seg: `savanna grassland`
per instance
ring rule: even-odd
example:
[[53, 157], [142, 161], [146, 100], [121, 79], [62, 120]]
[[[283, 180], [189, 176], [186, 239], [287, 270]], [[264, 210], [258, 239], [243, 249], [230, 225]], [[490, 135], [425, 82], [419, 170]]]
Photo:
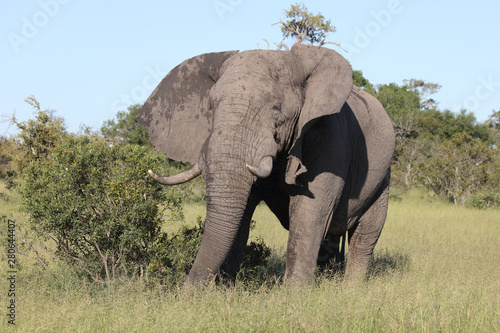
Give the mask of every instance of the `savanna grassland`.
[[[500, 213], [497, 209], [484, 211], [458, 207], [438, 201], [418, 191], [403, 195], [402, 201], [391, 201], [386, 225], [378, 244], [367, 281], [353, 285], [342, 282], [341, 275], [319, 276], [313, 286], [290, 288], [277, 281], [284, 268], [284, 254], [287, 234], [265, 206], [260, 206], [254, 217], [256, 224], [251, 237], [260, 237], [275, 250], [270, 262], [269, 276], [260, 284], [238, 282], [234, 288], [211, 286], [199, 292], [182, 293], [158, 287], [149, 288], [139, 279], [114, 280], [110, 290], [76, 278], [73, 273], [49, 260], [52, 272], [59, 277], [59, 282], [54, 281], [47, 271], [32, 260], [17, 254], [16, 297], [16, 326], [8, 325], [6, 314], [8, 282], [4, 272], [1, 279], [2, 307], [1, 331], [40, 332], [278, 332], [500, 332]], [[18, 212], [18, 195], [2, 188], [1, 215], [16, 221], [16, 229], [26, 224], [26, 218]], [[185, 207], [186, 221], [195, 221], [197, 215], [203, 214], [204, 206], [191, 204]], [[2, 273], [7, 265], [7, 250], [2, 246]], [[1, 223], [2, 240], [7, 233], [6, 223]], [[175, 230], [179, 225], [167, 225], [167, 229]], [[46, 253], [39, 255], [50, 258]]]

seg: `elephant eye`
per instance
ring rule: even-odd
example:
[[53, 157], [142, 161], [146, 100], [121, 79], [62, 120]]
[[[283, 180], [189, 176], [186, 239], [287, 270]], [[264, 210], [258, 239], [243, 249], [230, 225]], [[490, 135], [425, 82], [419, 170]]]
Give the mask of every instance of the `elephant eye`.
[[278, 144], [280, 143], [280, 139], [279, 134], [276, 130], [273, 134], [273, 138], [276, 143]]
[[281, 113], [281, 104], [280, 104], [273, 106], [272, 109], [274, 113], [274, 114], [279, 116]]

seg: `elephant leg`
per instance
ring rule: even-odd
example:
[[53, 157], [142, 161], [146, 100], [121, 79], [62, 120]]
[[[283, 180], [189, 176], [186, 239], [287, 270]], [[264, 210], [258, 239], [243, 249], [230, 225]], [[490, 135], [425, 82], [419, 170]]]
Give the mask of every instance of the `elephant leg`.
[[223, 276], [232, 280], [235, 279], [237, 273], [240, 267], [244, 254], [245, 249], [248, 241], [249, 235], [250, 225], [251, 219], [256, 208], [260, 200], [251, 194], [246, 208], [236, 237], [227, 257], [224, 261], [221, 267], [221, 272]]
[[373, 203], [360, 218], [358, 224], [355, 229], [349, 231], [349, 243], [347, 263], [345, 278], [347, 280], [359, 280], [365, 277], [373, 252], [373, 250], [378, 240], [386, 219], [387, 213], [389, 193], [389, 176], [387, 176], [378, 195]]
[[331, 221], [334, 208], [342, 192], [344, 182], [342, 178], [330, 173], [321, 173], [308, 185], [309, 194], [297, 195], [291, 197], [290, 204], [290, 221], [285, 279], [293, 281], [309, 283], [313, 280], [317, 262], [320, 245], [324, 237], [327, 225]]

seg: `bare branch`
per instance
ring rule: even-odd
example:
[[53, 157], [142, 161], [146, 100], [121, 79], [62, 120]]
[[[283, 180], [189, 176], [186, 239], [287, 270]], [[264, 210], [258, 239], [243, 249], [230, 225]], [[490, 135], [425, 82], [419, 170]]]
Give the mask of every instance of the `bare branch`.
[[271, 49], [270, 48], [270, 44], [266, 39], [262, 39], [267, 43], [267, 50]]
[[[54, 280], [58, 281], [58, 279], [52, 272], [49, 268], [48, 266], [40, 256], [38, 252], [34, 247], [32, 243], [27, 240], [26, 233], [24, 235], [20, 226], [19, 229], [19, 233], [21, 237], [22, 242], [27, 245], [29, 250], [31, 250], [35, 253], [36, 257], [37, 258], [30, 257], [29, 255], [22, 253], [19, 254], [24, 255], [29, 258], [36, 260], [44, 266], [45, 268], [53, 278]], [[49, 253], [55, 258], [54, 254], [53, 254], [44, 246], [38, 243], [45, 251]]]
[[340, 43], [330, 42], [322, 41], [324, 42], [321, 42], [319, 46], [322, 46], [326, 44], [331, 44], [335, 45], [340, 48], [344, 51], [348, 53], [348, 51], [343, 48]]
[[[110, 277], [109, 273], [108, 260], [109, 254], [107, 251], [105, 255], [103, 255], [96, 241], [94, 240], [93, 242], [98, 252], [102, 259], [104, 265], [106, 277], [106, 284], [108, 287], [109, 289], [110, 285]], [[109, 238], [109, 235], [108, 236]]]
[[60, 244], [63, 248], [63, 252], [67, 257], [71, 259], [79, 262], [82, 269], [97, 283], [104, 284], [102, 280], [99, 276], [98, 273], [92, 273], [86, 266], [82, 259], [77, 257], [72, 256], [69, 252], [69, 249], [62, 244]]
[[307, 30], [301, 31], [299, 29], [291, 27], [280, 19], [280, 21], [272, 25], [273, 26], [278, 24], [282, 24], [286, 29], [292, 33], [297, 35], [297, 41], [293, 44], [300, 44], [304, 41], [306, 37], [308, 32]]

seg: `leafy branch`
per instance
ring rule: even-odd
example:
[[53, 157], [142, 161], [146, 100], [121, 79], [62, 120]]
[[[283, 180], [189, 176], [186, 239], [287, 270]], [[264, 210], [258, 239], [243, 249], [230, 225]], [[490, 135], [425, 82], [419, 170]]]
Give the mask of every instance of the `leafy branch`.
[[331, 24], [331, 20], [325, 20], [325, 17], [320, 13], [314, 15], [308, 11], [304, 4], [299, 4], [291, 5], [290, 9], [285, 11], [286, 21], [281, 20], [273, 25], [282, 25], [281, 30], [283, 34], [283, 41], [277, 46], [281, 49], [283, 48], [288, 49], [287, 45], [284, 43], [287, 38], [295, 38], [295, 44], [300, 44], [306, 41], [313, 45], [322, 46], [326, 44], [332, 44], [341, 47], [340, 43], [328, 42], [326, 39], [330, 33], [334, 33], [337, 29]]

